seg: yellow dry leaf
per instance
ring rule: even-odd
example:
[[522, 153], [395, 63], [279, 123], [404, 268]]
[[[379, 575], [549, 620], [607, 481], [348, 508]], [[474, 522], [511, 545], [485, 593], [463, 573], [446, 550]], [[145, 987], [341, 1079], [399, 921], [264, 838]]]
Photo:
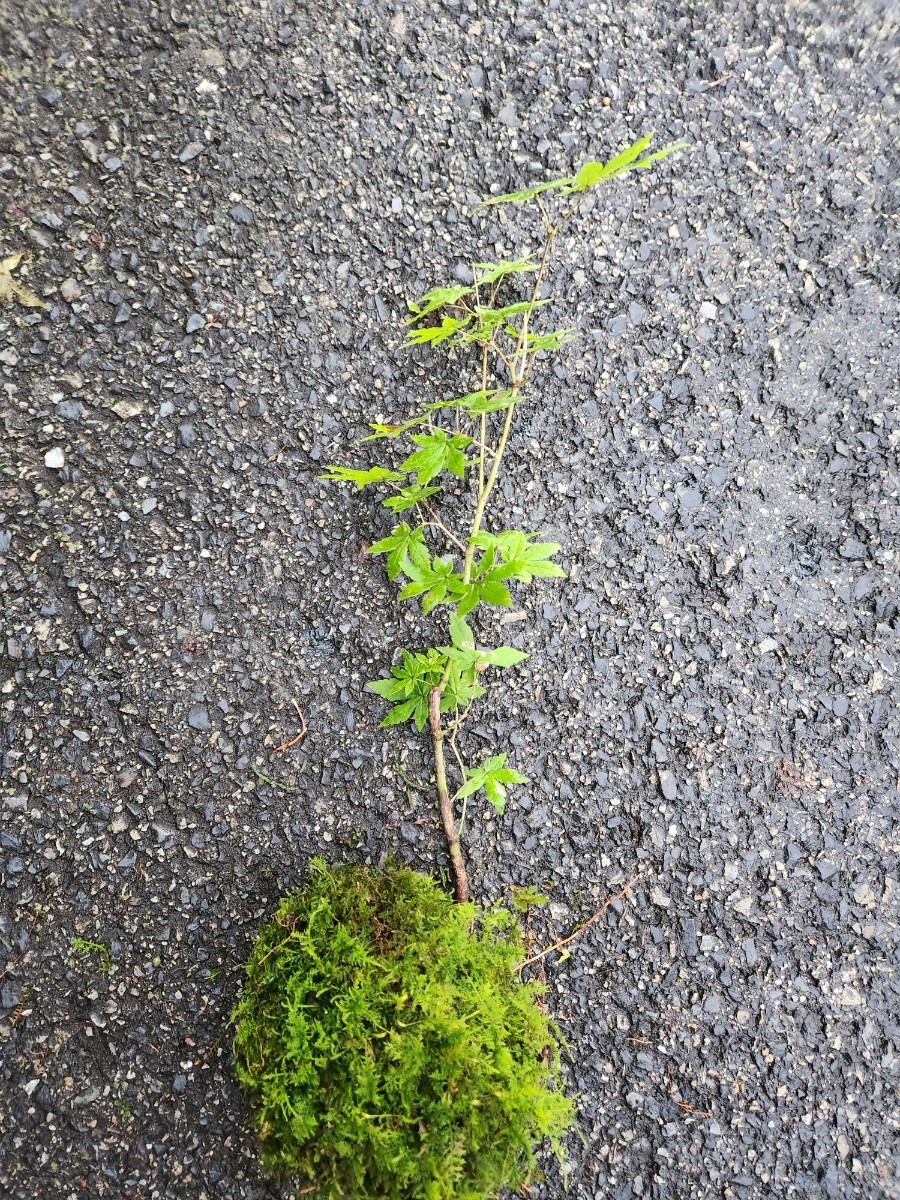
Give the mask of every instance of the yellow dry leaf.
[[12, 277], [12, 272], [18, 267], [24, 256], [24, 252], [17, 252], [4, 259], [0, 264], [0, 299], [11, 303], [17, 300], [21, 305], [29, 307], [44, 307], [44, 303], [36, 294]]

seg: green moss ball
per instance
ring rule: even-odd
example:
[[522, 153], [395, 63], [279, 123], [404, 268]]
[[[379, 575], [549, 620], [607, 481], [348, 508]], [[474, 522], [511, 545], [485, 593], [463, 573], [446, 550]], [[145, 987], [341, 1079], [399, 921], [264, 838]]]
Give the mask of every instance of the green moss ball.
[[297, 1176], [329, 1200], [479, 1200], [534, 1177], [536, 1142], [547, 1137], [555, 1150], [572, 1117], [572, 1106], [560, 1090], [554, 1028], [536, 1004], [539, 987], [521, 982], [514, 969], [524, 956], [517, 921], [509, 912], [456, 904], [428, 877], [397, 866], [382, 872], [353, 867], [333, 870], [316, 860], [308, 886], [281, 901], [274, 923], [262, 929], [248, 963], [246, 984], [235, 1012], [234, 1064], [237, 1078], [249, 1093], [262, 1143], [262, 1166], [269, 1174]]

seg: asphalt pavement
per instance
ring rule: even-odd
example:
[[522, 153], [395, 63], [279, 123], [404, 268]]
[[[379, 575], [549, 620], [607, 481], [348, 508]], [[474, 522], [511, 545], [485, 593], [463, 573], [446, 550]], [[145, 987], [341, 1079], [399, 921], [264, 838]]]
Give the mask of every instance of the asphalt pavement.
[[382, 862], [389, 854], [427, 871], [447, 869], [424, 743], [413, 731], [378, 730], [383, 705], [364, 690], [402, 644], [418, 650], [442, 637], [439, 619], [422, 622], [364, 550], [391, 527], [375, 496], [321, 483], [325, 463], [363, 464], [366, 424], [478, 385], [467, 361], [403, 348], [404, 299], [465, 275], [468, 262], [533, 249], [539, 230], [520, 210], [471, 210], [483, 196], [604, 158], [645, 131], [690, 144], [680, 156], [598, 193], [561, 238], [549, 320], [578, 329], [571, 346], [541, 366], [511, 442], [494, 520], [557, 540], [568, 579], [518, 587], [505, 624], [480, 616], [479, 629], [530, 654], [479, 707], [465, 745], [472, 756], [504, 750], [532, 784], [513, 790], [503, 817], [471, 804], [464, 835], [474, 894], [491, 901], [534, 883], [553, 899], [534, 931], [541, 944], [567, 933], [635, 875], [636, 885], [547, 970], [548, 1001], [569, 1044], [570, 1089], [581, 1097], [565, 1180], [552, 1159], [534, 1200], [665, 1200], [899, 1197], [898, 545], [898, 6], [846, 0], [594, 3], [589, 0], [334, 3], [0, 0], [0, 258], [28, 250], [13, 274], [45, 301], [44, 309], [0, 302], [0, 711], [2, 715], [0, 966], [0, 1192], [11, 1199], [258, 1200], [292, 1193], [260, 1179], [244, 1101], [230, 1077], [228, 1020], [255, 930], [317, 852], [333, 861]]

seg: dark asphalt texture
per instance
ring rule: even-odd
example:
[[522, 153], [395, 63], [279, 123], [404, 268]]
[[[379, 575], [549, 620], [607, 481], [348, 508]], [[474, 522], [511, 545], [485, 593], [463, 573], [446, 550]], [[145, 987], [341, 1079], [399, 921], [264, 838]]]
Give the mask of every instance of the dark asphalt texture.
[[[427, 750], [414, 732], [379, 731], [382, 704], [363, 689], [402, 643], [420, 649], [442, 635], [404, 606], [364, 548], [390, 527], [374, 496], [320, 483], [324, 463], [358, 464], [365, 423], [474, 386], [465, 363], [402, 348], [403, 299], [463, 273], [467, 262], [534, 247], [537, 228], [518, 210], [469, 212], [481, 196], [603, 158], [648, 129], [690, 150], [595, 197], [561, 240], [552, 321], [578, 324], [579, 339], [543, 367], [513, 439], [497, 519], [559, 540], [569, 579], [520, 587], [502, 637], [531, 654], [481, 706], [466, 744], [472, 756], [502, 749], [532, 778], [497, 819], [476, 804], [465, 833], [475, 894], [497, 899], [514, 883], [546, 887], [554, 906], [534, 927], [538, 943], [566, 933], [636, 874], [637, 886], [548, 971], [549, 1002], [568, 1041], [582, 1137], [571, 1138], [568, 1193], [575, 1200], [900, 1197], [898, 910], [898, 238], [898, 5], [864, 0], [593, 3], [589, 0], [374, 0], [370, 3], [0, 0], [0, 250], [32, 252], [21, 275], [48, 307], [0, 307], [0, 533], [3, 881], [0, 914], [0, 1195], [11, 1200], [265, 1198], [291, 1194], [259, 1178], [245, 1105], [230, 1078], [227, 1023], [255, 929], [318, 851], [333, 861], [382, 861], [389, 853], [427, 870], [446, 864], [433, 800], [403, 779], [428, 780]], [[535, 1200], [561, 1200], [564, 1180], [552, 1160]], [[297, 703], [310, 731], [293, 749], [274, 752], [298, 730]], [[110, 971], [99, 952], [72, 952], [76, 936], [108, 948]]]

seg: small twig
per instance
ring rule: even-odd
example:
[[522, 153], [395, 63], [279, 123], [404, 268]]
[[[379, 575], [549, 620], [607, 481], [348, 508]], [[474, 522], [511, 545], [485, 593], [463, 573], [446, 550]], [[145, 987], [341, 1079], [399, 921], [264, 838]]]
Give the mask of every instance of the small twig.
[[[455, 737], [458, 730], [458, 721], [453, 735], [449, 740], [449, 744], [456, 758], [463, 783], [467, 781], [467, 772], [463, 761], [455, 742]], [[458, 832], [461, 838], [461, 836], [465, 821], [468, 799], [467, 795], [463, 800], [458, 828]]]
[[705, 1118], [712, 1118], [712, 1111], [698, 1110], [685, 1101], [676, 1099], [674, 1095], [675, 1091], [675, 1084], [672, 1078], [670, 1069], [667, 1065], [666, 1071], [669, 1082], [668, 1098], [673, 1104], [684, 1112], [689, 1115]]
[[436, 526], [441, 529], [450, 540], [464, 553], [466, 549], [464, 543], [457, 538], [443, 523], [437, 516], [432, 508], [427, 502], [422, 503], [432, 519], [425, 524]]
[[304, 716], [297, 701], [293, 700], [300, 722], [300, 729], [296, 736], [275, 748], [274, 753], [279, 753], [295, 745], [306, 736], [308, 729]]
[[428, 792], [428, 785], [415, 780], [406, 774], [400, 764], [398, 759], [395, 758], [393, 764], [395, 769], [398, 774], [410, 787], [416, 791], [424, 792]]
[[475, 700], [470, 700], [461, 714], [456, 708], [454, 721], [447, 728], [452, 731], [450, 741], [455, 743], [456, 738], [459, 732], [466, 720]]
[[621, 891], [607, 899], [603, 904], [590, 918], [575, 929], [571, 934], [524, 961], [515, 967], [515, 973], [520, 972], [526, 967], [540, 960], [565, 946], [579, 936], [601, 916], [609, 906], [626, 896], [631, 888], [640, 877], [635, 875], [625, 886]]
[[477, 439], [473, 437], [471, 444], [477, 448], [484, 451], [484, 453], [493, 457], [496, 452], [493, 447], [485, 443], [483, 444]]
[[463, 783], [465, 783], [467, 776], [466, 769], [455, 742], [455, 735], [448, 739], [448, 742], [457, 760]]
[[256, 776], [271, 786], [278, 789], [284, 790], [288, 792], [295, 792], [298, 790], [296, 787], [276, 781], [264, 774], [255, 764], [251, 764], [251, 770]]
[[546, 208], [539, 195], [534, 198], [535, 199], [544, 221], [545, 231], [545, 237], [549, 237], [552, 230], [552, 225]]

